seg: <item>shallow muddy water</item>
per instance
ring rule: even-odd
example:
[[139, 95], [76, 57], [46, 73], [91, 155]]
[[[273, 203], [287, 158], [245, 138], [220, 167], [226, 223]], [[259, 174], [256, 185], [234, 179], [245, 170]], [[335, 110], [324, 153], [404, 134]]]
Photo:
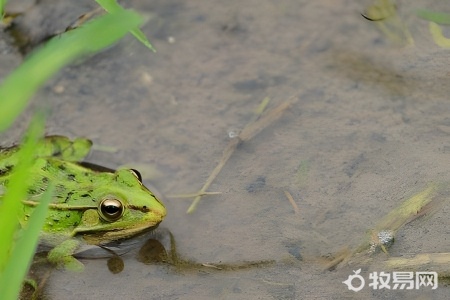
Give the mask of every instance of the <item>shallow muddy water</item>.
[[[180, 257], [197, 263], [236, 264], [255, 261], [276, 261], [272, 264], [236, 270], [197, 268], [182, 269], [163, 264], [149, 265], [139, 262], [135, 251], [123, 256], [124, 271], [112, 275], [104, 259], [82, 260], [87, 269], [82, 273], [53, 271], [43, 291], [45, 299], [282, 299], [448, 299], [450, 288], [443, 281], [435, 291], [424, 287], [418, 290], [376, 290], [368, 286], [369, 273], [386, 271], [381, 263], [388, 258], [382, 253], [373, 263], [342, 266], [332, 271], [323, 271], [327, 261], [343, 248], [357, 246], [368, 230], [400, 203], [434, 183], [447, 184], [450, 180], [450, 92], [448, 64], [450, 52], [435, 45], [429, 35], [426, 23], [413, 15], [416, 8], [443, 9], [438, 1], [415, 1], [413, 8], [407, 1], [399, 1], [398, 9], [414, 40], [414, 45], [398, 45], [388, 40], [373, 23], [360, 16], [371, 1], [303, 1], [285, 0], [211, 1], [173, 0], [143, 1], [135, 0], [125, 4], [148, 16], [148, 20], [142, 29], [158, 51], [154, 54], [129, 35], [113, 47], [64, 69], [35, 96], [30, 108], [2, 138], [5, 145], [17, 140], [25, 129], [31, 109], [47, 107], [50, 111], [46, 133], [91, 138], [96, 145], [111, 147], [113, 152], [95, 151], [88, 161], [114, 168], [123, 165], [133, 166], [143, 173], [146, 183], [155, 187], [165, 198], [168, 215], [160, 226], [174, 235]], [[449, 252], [450, 202], [445, 200], [439, 210], [428, 218], [420, 218], [401, 228], [389, 252], [392, 257], [409, 257], [417, 254]], [[222, 194], [204, 197], [193, 214], [185, 214], [193, 199], [174, 199], [167, 196], [198, 191], [219, 161], [229, 141], [229, 130], [239, 131], [254, 118], [254, 111], [265, 97], [270, 97], [269, 110], [293, 97], [295, 101], [279, 119], [253, 138], [239, 146], [209, 189]], [[0, 44], [1, 77], [5, 76], [22, 59], [8, 43]], [[367, 283], [360, 292], [349, 291], [342, 282], [359, 268]], [[284, 191], [291, 194], [298, 207], [296, 214]], [[439, 197], [449, 199], [444, 187]], [[65, 15], [53, 13], [54, 19]], [[430, 269], [416, 271], [443, 271]]]

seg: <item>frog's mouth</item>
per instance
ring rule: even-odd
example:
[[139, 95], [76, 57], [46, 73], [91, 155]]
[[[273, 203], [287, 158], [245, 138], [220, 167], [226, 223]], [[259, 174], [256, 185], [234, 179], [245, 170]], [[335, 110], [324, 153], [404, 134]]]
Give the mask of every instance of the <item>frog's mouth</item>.
[[93, 231], [91, 230], [87, 231], [81, 230], [77, 230], [77, 234], [82, 236], [83, 239], [89, 244], [93, 244], [98, 245], [103, 244], [122, 239], [130, 238], [139, 234], [145, 232], [151, 231], [155, 229], [159, 226], [160, 222], [159, 222], [154, 225], [150, 226], [148, 224], [144, 224], [140, 226], [136, 226], [132, 228], [120, 229], [105, 231]]

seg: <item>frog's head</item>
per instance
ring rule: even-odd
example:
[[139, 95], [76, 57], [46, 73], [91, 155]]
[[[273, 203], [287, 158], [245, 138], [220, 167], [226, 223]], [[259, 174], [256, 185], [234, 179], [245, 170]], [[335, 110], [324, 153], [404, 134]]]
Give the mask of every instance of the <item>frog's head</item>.
[[93, 197], [97, 204], [97, 208], [90, 208], [84, 212], [80, 223], [74, 230], [73, 234], [81, 234], [88, 243], [96, 244], [100, 244], [119, 239], [130, 237], [144, 231], [150, 230], [156, 228], [166, 215], [166, 210], [164, 206], [149, 189], [144, 186], [140, 174], [136, 170], [130, 169], [119, 169], [108, 176], [103, 186], [98, 186], [93, 193]]

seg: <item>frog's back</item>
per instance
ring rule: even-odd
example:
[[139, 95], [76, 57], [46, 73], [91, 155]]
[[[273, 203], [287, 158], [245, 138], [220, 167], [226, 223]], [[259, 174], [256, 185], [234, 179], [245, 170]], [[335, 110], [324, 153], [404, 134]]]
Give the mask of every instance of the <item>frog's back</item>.
[[[90, 140], [82, 138], [78, 138], [71, 141], [68, 137], [53, 135], [55, 136], [48, 136], [39, 141], [34, 151], [37, 158], [43, 158], [58, 157], [66, 161], [70, 161], [74, 162], [83, 160], [87, 156], [90, 151], [92, 144]], [[18, 150], [20, 149], [20, 145], [16, 145], [8, 148], [0, 148], [0, 185], [6, 185], [12, 170], [16, 166], [19, 161], [18, 154]]]

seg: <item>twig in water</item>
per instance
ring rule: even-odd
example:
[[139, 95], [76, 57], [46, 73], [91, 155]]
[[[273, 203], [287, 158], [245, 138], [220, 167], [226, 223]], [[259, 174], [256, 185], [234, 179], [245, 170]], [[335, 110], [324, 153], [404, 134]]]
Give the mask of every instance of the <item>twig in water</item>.
[[265, 114], [255, 121], [247, 125], [241, 132], [238, 136], [231, 139], [224, 151], [221, 159], [219, 163], [212, 172], [208, 178], [203, 186], [198, 193], [199, 195], [195, 197], [192, 203], [188, 209], [186, 213], [192, 213], [195, 209], [201, 198], [201, 194], [205, 193], [208, 188], [220, 172], [239, 144], [242, 142], [250, 140], [252, 138], [266, 127], [278, 119], [296, 100], [296, 96], [293, 96], [287, 101], [279, 105]]

